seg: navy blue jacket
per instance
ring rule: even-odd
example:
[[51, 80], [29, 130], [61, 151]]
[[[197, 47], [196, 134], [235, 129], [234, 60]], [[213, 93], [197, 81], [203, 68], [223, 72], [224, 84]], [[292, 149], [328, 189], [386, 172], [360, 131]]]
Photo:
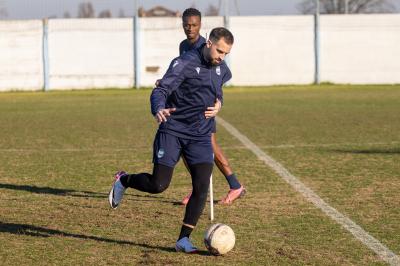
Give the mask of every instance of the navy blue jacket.
[[199, 39], [193, 44], [192, 44], [186, 39], [181, 42], [179, 46], [179, 55], [181, 55], [186, 52], [193, 49], [196, 49], [203, 45], [206, 41], [205, 37], [199, 36]]
[[161, 123], [159, 127], [159, 131], [171, 134], [179, 137], [191, 139], [198, 139], [209, 138], [214, 124], [214, 118], [206, 119], [204, 113], [208, 107], [213, 107], [215, 103], [216, 99], [223, 100], [222, 85], [232, 78], [232, 74], [224, 61], [217, 66], [213, 66], [205, 60], [203, 53], [204, 44], [197, 49], [190, 50], [172, 61], [166, 73], [160, 81], [158, 87], [154, 88], [150, 97], [152, 114], [155, 115], [160, 110], [166, 108], [176, 108], [176, 110], [171, 116], [167, 118], [167, 122]]

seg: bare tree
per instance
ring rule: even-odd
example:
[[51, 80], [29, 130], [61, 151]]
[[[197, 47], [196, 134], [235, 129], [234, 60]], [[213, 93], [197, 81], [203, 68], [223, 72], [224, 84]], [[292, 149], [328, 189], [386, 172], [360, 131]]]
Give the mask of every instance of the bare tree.
[[213, 4], [209, 4], [205, 12], [205, 16], [218, 16], [219, 14], [219, 9], [215, 6]]
[[[395, 7], [390, 0], [320, 0], [320, 13], [325, 14], [335, 14], [348, 13], [391, 13], [395, 12]], [[300, 12], [304, 14], [308, 14], [315, 13], [316, 5], [316, 0], [303, 0], [297, 7]]]
[[101, 18], [111, 18], [112, 16], [112, 12], [109, 10], [104, 10], [100, 12], [98, 17]]
[[63, 15], [63, 18], [71, 18], [71, 16], [69, 12], [67, 11], [65, 11]]
[[125, 9], [120, 9], [119, 12], [118, 17], [121, 18], [125, 18], [126, 16], [124, 10]]
[[8, 13], [7, 10], [4, 6], [4, 1], [0, 0], [0, 19], [6, 18], [8, 17]]
[[81, 18], [91, 18], [95, 17], [95, 12], [92, 4], [90, 3], [92, 2], [87, 2], [79, 4], [78, 11], [78, 17]]

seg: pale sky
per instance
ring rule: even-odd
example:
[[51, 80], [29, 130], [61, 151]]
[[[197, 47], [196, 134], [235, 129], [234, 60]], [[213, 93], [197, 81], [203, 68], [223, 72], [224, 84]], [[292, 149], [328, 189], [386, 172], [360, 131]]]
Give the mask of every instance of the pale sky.
[[[72, 17], [76, 17], [79, 4], [85, 2], [92, 2], [97, 16], [102, 11], [108, 9], [112, 11], [113, 16], [117, 16], [122, 8], [126, 16], [132, 16], [133, 12], [134, 0], [0, 0], [0, 5], [7, 10], [7, 19], [35, 19], [55, 16], [62, 17], [65, 12], [70, 13]], [[296, 6], [303, 0], [229, 0], [230, 6], [230, 15], [277, 15], [300, 14]], [[193, 5], [204, 13], [209, 5], [212, 4], [218, 8], [220, 0], [138, 0], [139, 5], [147, 9], [151, 8], [157, 5], [162, 5], [172, 10], [178, 10], [182, 12], [184, 9]], [[391, 0], [396, 7], [398, 12], [400, 12], [400, 0]]]

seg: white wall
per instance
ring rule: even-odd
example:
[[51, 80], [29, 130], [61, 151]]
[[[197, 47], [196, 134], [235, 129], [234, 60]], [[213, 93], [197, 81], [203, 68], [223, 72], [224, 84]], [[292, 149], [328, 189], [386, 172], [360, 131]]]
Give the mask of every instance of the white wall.
[[313, 82], [314, 72], [313, 16], [276, 16], [274, 17], [232, 17], [230, 21], [231, 30], [235, 38], [235, 43], [231, 52], [230, 59], [231, 67], [233, 75], [232, 84], [237, 85], [262, 85], [285, 84], [307, 84]]
[[400, 15], [353, 15], [351, 16], [329, 15], [321, 17], [321, 80], [337, 83], [370, 84], [389, 83], [400, 83]]
[[0, 21], [0, 91], [11, 90], [31, 90], [43, 88], [43, 72], [42, 49], [42, 21]]
[[104, 88], [113, 87], [133, 87], [133, 24], [131, 19], [58, 19], [49, 21], [49, 49], [50, 89], [57, 89]]
[[[126, 88], [134, 86], [133, 31], [133, 19], [58, 19], [49, 21], [49, 82], [51, 90], [64, 89], [100, 88], [117, 87]], [[233, 78], [230, 85], [310, 84], [314, 79], [314, 32], [312, 16], [271, 16], [269, 17], [230, 17], [230, 28], [235, 37], [235, 44], [229, 57]], [[337, 83], [400, 83], [400, 15], [323, 15], [321, 19], [321, 81]], [[0, 91], [13, 89], [28, 90], [43, 88], [42, 21], [0, 21]], [[155, 80], [162, 77], [172, 59], [178, 55], [178, 45], [184, 37], [180, 18], [140, 18], [139, 52], [141, 86], [153, 86]], [[223, 17], [204, 17], [201, 33], [204, 37], [215, 27], [223, 25]]]

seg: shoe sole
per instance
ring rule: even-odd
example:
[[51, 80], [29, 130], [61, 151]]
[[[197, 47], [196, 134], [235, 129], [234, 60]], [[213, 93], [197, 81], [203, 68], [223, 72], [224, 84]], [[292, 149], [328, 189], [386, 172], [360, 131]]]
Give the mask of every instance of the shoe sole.
[[115, 180], [114, 182], [108, 196], [110, 206], [112, 209], [116, 209], [118, 206], [119, 205], [114, 206], [113, 203], [113, 198], [114, 190]]
[[176, 252], [181, 252], [187, 254], [194, 254], [198, 253], [198, 250], [195, 250], [191, 252], [186, 252], [183, 250], [176, 247], [175, 248]]

